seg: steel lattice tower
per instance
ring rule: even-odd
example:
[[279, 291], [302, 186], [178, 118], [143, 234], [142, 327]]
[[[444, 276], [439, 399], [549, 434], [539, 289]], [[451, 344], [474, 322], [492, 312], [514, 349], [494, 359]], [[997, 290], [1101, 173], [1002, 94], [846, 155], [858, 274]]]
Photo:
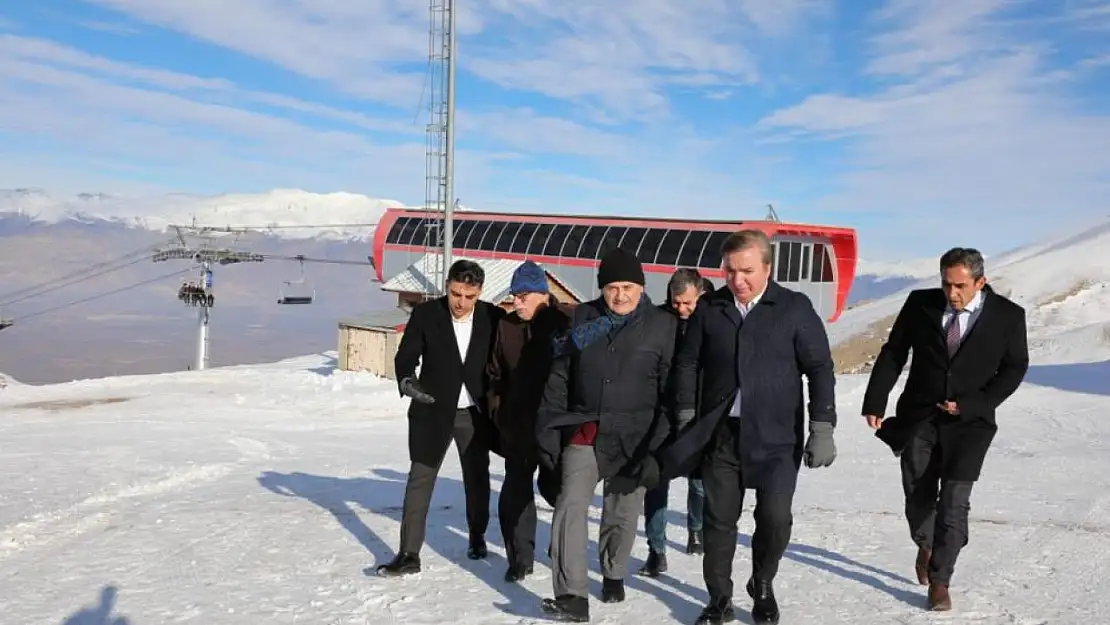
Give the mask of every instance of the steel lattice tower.
[[426, 178], [424, 251], [425, 265], [421, 270], [432, 282], [433, 294], [443, 293], [446, 272], [452, 261], [453, 215], [455, 206], [454, 191], [454, 128], [455, 106], [456, 40], [456, 18], [453, 0], [430, 0], [428, 100], [429, 106], [429, 120], [426, 131]]

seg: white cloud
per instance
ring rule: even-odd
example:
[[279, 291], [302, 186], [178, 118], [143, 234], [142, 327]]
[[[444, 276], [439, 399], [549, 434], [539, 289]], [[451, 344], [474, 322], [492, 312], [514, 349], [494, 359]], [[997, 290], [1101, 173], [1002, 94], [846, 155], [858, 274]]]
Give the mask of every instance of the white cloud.
[[[73, 160], [85, 158], [90, 170], [158, 185], [210, 192], [292, 186], [325, 190], [344, 189], [400, 198], [413, 204], [423, 201], [425, 157], [422, 126], [391, 118], [378, 118], [276, 93], [244, 89], [224, 78], [193, 75], [116, 61], [43, 39], [0, 34], [0, 130], [30, 139], [0, 148], [0, 160], [11, 162], [33, 157], [43, 163], [45, 150], [62, 146], [59, 167], [73, 170]], [[462, 109], [459, 117], [458, 192], [470, 202], [507, 200], [524, 187], [530, 204], [543, 196], [552, 210], [584, 210], [569, 203], [603, 195], [608, 204], [589, 209], [604, 212], [667, 208], [658, 200], [688, 191], [700, 197], [737, 196], [737, 182], [725, 183], [704, 164], [713, 160], [712, 148], [724, 140], [707, 142], [676, 123], [638, 138], [591, 127], [526, 108]], [[575, 160], [568, 167], [582, 167], [581, 174], [540, 172], [541, 164], [526, 159], [561, 155], [595, 162], [591, 168]], [[88, 190], [90, 171], [65, 186]], [[329, 122], [327, 131], [290, 112]], [[374, 140], [384, 130], [398, 139], [390, 143]], [[14, 187], [36, 184], [26, 180], [13, 182]], [[44, 175], [32, 178], [54, 180], [63, 176]], [[150, 169], [160, 172], [151, 181]]]
[[1064, 221], [1106, 213], [1110, 189], [1110, 116], [1086, 111], [1068, 74], [1049, 64], [1044, 46], [1014, 37], [1001, 26], [1000, 16], [1012, 3], [983, 0], [960, 2], [891, 0], [879, 20], [889, 29], [875, 38], [868, 70], [889, 76], [889, 87], [852, 96], [833, 93], [812, 95], [799, 104], [766, 116], [758, 125], [773, 136], [784, 132], [796, 139], [845, 140], [837, 189], [820, 204], [821, 208], [846, 213], [869, 213], [882, 224], [865, 230], [865, 248], [896, 254], [928, 237], [942, 247], [949, 241], [998, 249], [1038, 236], [1038, 230], [1057, 228]]
[[1001, 9], [1010, 4], [1010, 0], [962, 0], [956, 3], [943, 0], [888, 0], [883, 8], [876, 13], [875, 20], [880, 28], [888, 28], [870, 41], [875, 54], [868, 64], [868, 70], [874, 74], [885, 75], [916, 76], [924, 70], [948, 63], [957, 63], [971, 59], [978, 54], [994, 52], [1006, 45], [992, 27], [991, 19]]
[[643, 0], [620, 8], [603, 0], [549, 2], [513, 0], [489, 0], [491, 23], [505, 23], [516, 35], [492, 45], [475, 45], [464, 65], [476, 74], [504, 87], [540, 93], [551, 97], [603, 107], [610, 117], [643, 119], [657, 116], [668, 111], [667, 87], [677, 85], [714, 87], [747, 84], [759, 79], [756, 59], [742, 42], [752, 43], [761, 26], [781, 31], [806, 2], [783, 1], [781, 11], [769, 11], [754, 2], [734, 3], [717, 0]]
[[[370, 118], [278, 95], [240, 91], [226, 81], [138, 67], [88, 55], [76, 50], [38, 40], [0, 36], [0, 130], [35, 139], [28, 144], [5, 147], [8, 154], [55, 141], [95, 162], [113, 163], [116, 170], [128, 163], [164, 168], [168, 176], [193, 180], [211, 174], [232, 189], [264, 178], [272, 183], [290, 176], [305, 184], [331, 176], [357, 188], [379, 185], [394, 190], [407, 175], [415, 181], [422, 179], [425, 147], [418, 140], [397, 144], [376, 143], [359, 127], [385, 128]], [[257, 102], [346, 119], [354, 129], [323, 131], [279, 116], [252, 111], [242, 105]], [[477, 169], [484, 156], [465, 154]], [[214, 94], [225, 101], [205, 101], [205, 94]]]
[[233, 3], [222, 0], [92, 0], [97, 4], [126, 13], [143, 21], [189, 34], [201, 40], [269, 61], [308, 77], [328, 81], [353, 94], [388, 103], [411, 106], [418, 101], [422, 80], [419, 68], [408, 67], [408, 73], [397, 73], [405, 63], [421, 63], [427, 56], [427, 5], [422, 3], [369, 0], [354, 2], [343, 0], [237, 0]]
[[[667, 111], [666, 87], [673, 84], [710, 86], [746, 84], [758, 79], [759, 72], [748, 46], [758, 45], [758, 36], [781, 36], [823, 6], [818, 0], [777, 0], [772, 6], [761, 0], [642, 0], [627, 5], [598, 0], [479, 0], [460, 9], [460, 65], [479, 76], [507, 88], [525, 90], [593, 106], [603, 106], [612, 118], [642, 118]], [[398, 106], [410, 106], [418, 100], [427, 50], [428, 15], [427, 4], [379, 0], [241, 0], [231, 3], [220, 0], [92, 0], [100, 5], [279, 65], [304, 76], [329, 81], [345, 91]], [[466, 36], [482, 34], [497, 28], [497, 35], [489, 44]]]

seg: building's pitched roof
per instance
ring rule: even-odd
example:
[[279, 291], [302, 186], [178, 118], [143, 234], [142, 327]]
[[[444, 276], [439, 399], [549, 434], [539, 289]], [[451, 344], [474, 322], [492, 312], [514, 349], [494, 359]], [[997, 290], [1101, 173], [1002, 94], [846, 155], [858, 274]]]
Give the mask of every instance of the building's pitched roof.
[[[439, 290], [433, 282], [439, 260], [437, 252], [423, 256], [407, 268], [385, 282], [381, 286], [382, 291], [420, 293], [433, 293]], [[480, 265], [485, 272], [485, 282], [480, 299], [495, 304], [499, 304], [508, 298], [513, 274], [522, 261], [503, 259], [483, 259], [460, 256], [453, 256], [454, 260], [470, 260]]]
[[350, 327], [370, 330], [383, 329], [394, 331], [406, 325], [409, 319], [410, 313], [400, 308], [392, 308], [390, 309], [376, 310], [360, 314], [354, 317], [340, 319], [338, 323], [342, 327]]

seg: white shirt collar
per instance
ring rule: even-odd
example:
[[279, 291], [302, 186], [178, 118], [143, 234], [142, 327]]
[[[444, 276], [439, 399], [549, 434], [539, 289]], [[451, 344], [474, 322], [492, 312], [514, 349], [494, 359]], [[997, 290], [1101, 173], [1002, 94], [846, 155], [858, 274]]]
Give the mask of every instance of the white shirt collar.
[[734, 294], [734, 302], [738, 309], [746, 314], [753, 307], [758, 304], [766, 290], [766, 287], [765, 289], [755, 296], [747, 305], [743, 304]]
[[[974, 313], [982, 304], [984, 297], [983, 292], [981, 289], [971, 301], [961, 312]], [[947, 309], [947, 313], [954, 313], [955, 311], [949, 303]]]

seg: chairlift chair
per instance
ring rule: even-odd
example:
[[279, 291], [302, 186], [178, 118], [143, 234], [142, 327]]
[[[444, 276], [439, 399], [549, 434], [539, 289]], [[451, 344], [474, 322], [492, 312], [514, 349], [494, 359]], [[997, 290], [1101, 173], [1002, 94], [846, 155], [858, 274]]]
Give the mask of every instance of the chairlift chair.
[[[284, 286], [279, 291], [279, 295], [277, 303], [283, 305], [296, 305], [313, 304], [315, 296], [315, 289], [308, 282], [305, 275], [304, 260], [300, 258], [301, 272], [300, 278], [292, 281], [288, 280], [283, 282]], [[309, 285], [302, 289], [301, 285]], [[290, 290], [294, 294], [289, 294]]]

